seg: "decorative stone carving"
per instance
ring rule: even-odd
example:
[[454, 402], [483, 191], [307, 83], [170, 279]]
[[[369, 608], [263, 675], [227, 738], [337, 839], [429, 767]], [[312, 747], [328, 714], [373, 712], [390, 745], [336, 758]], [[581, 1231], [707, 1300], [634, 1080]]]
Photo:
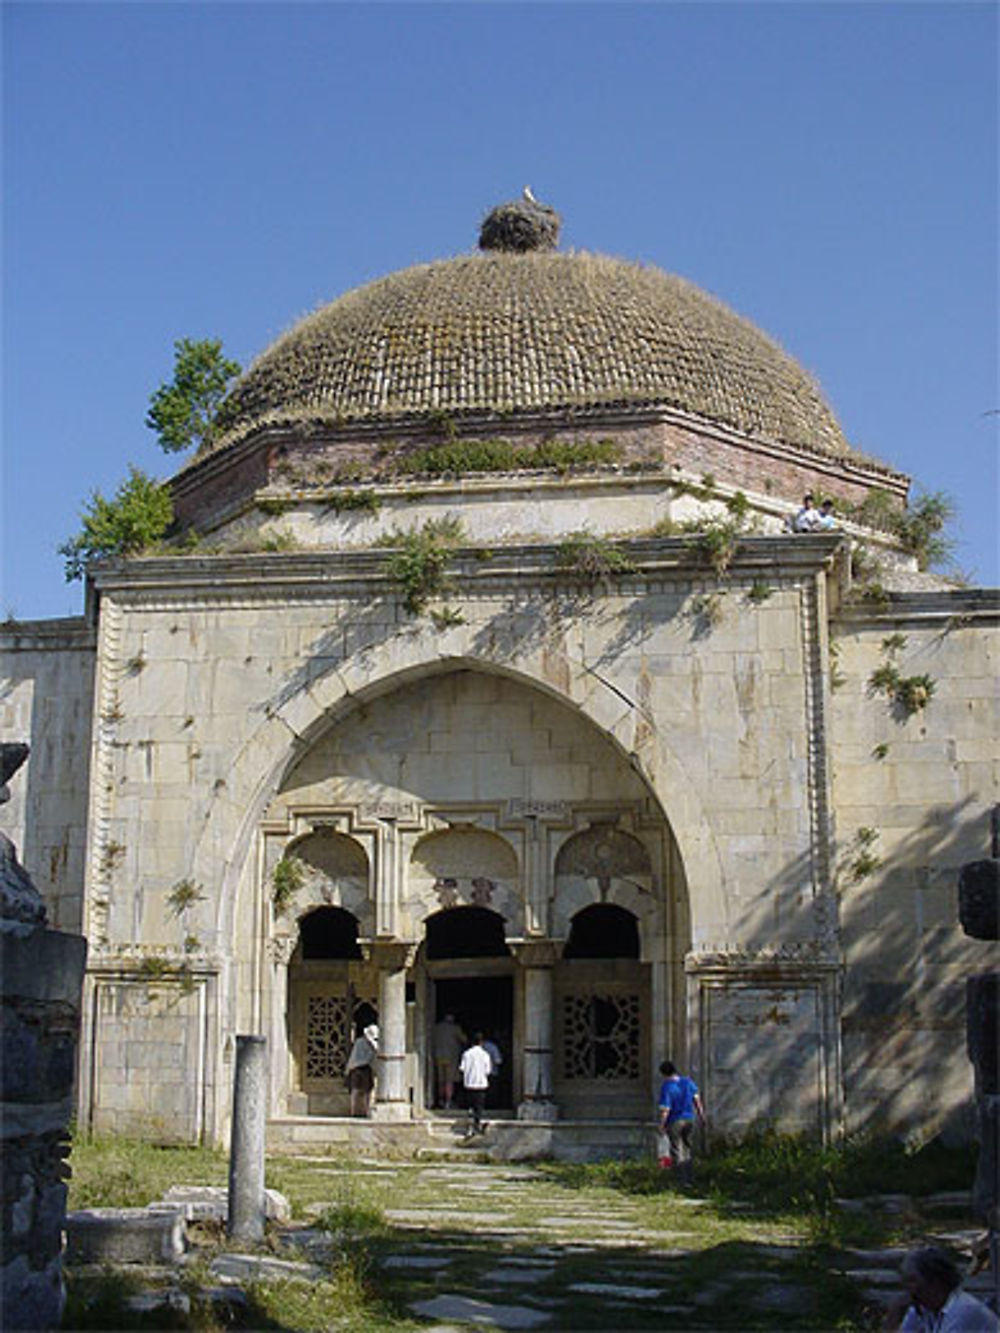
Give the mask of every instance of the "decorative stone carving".
[[648, 884], [642, 883], [651, 873], [648, 852], [637, 839], [610, 825], [596, 825], [570, 839], [560, 851], [556, 861], [556, 875], [575, 875], [596, 880], [600, 889], [602, 902], [606, 901], [612, 878], [629, 879], [648, 892]]

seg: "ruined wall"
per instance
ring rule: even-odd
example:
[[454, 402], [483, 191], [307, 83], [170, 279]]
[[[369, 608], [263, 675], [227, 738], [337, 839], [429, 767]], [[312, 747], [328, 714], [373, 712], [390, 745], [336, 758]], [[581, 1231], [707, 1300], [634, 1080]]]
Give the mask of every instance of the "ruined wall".
[[[6, 1329], [46, 1329], [58, 1326], [64, 1302], [61, 1257], [66, 1207], [66, 1158], [68, 1154], [86, 942], [82, 937], [47, 929], [45, 909], [8, 836], [0, 832], [0, 977], [2, 981], [2, 1022], [0, 1026], [0, 1139], [4, 1171], [0, 1223], [0, 1308]], [[7, 781], [23, 763], [28, 751], [24, 743], [0, 743], [0, 806], [8, 801]]]
[[8, 622], [0, 629], [0, 740], [31, 739], [31, 755], [11, 789], [11, 800], [5, 809], [4, 822], [48, 910], [53, 927], [73, 932], [81, 931], [95, 658], [95, 630], [81, 618], [68, 620]]
[[[965, 978], [982, 965], [984, 945], [964, 936], [957, 917], [957, 885], [961, 864], [985, 855], [989, 836], [989, 811], [1000, 796], [1000, 697], [997, 690], [999, 641], [996, 596], [983, 592], [895, 595], [885, 607], [845, 606], [834, 626], [836, 688], [832, 695], [833, 779], [837, 835], [837, 868], [845, 961], [843, 1031], [848, 1128], [856, 1130], [879, 1124], [926, 1135], [938, 1128], [965, 1135], [972, 1130], [972, 1077], [965, 1051]], [[879, 678], [890, 680], [892, 667], [903, 682], [928, 676], [932, 692], [923, 707], [910, 705], [878, 685]]]

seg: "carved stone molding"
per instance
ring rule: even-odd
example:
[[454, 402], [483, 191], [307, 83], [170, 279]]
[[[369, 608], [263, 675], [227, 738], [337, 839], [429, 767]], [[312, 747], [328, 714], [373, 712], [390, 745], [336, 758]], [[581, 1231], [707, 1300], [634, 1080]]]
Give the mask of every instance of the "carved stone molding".
[[381, 939], [360, 944], [364, 958], [382, 971], [392, 972], [411, 968], [418, 948], [418, 942]]
[[519, 942], [509, 941], [508, 946], [520, 965], [526, 968], [551, 968], [560, 960], [563, 942], [555, 940], [531, 940]]

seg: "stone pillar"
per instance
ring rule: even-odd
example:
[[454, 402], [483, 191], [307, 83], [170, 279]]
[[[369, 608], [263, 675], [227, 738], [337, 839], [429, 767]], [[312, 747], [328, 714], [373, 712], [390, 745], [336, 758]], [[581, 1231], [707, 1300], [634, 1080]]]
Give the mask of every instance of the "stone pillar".
[[[87, 945], [84, 938], [47, 929], [45, 906], [6, 836], [0, 833], [0, 889], [3, 893], [0, 920], [0, 973], [3, 995], [2, 1048], [0, 1052], [0, 1144], [3, 1161], [3, 1206], [0, 1239], [0, 1310], [4, 1329], [44, 1330], [58, 1327], [63, 1312], [62, 1241], [66, 1213], [68, 1128], [73, 1110], [73, 1091]], [[28, 756], [27, 745], [0, 743], [0, 804], [8, 799], [6, 783]]]
[[558, 957], [559, 945], [551, 941], [533, 941], [511, 946], [524, 971], [523, 1097], [517, 1108], [518, 1120], [551, 1122], [558, 1118], [558, 1108], [553, 1097], [553, 967]]
[[[967, 1052], [975, 1070], [975, 1089], [980, 1131], [980, 1142], [976, 1176], [973, 1188], [973, 1207], [989, 1230], [990, 1256], [996, 1296], [1000, 1297], [1000, 971], [975, 974], [966, 980]], [[993, 858], [970, 863], [962, 867], [959, 880], [959, 915], [964, 932], [972, 938], [993, 941], [1000, 939], [1000, 848], [1000, 806], [993, 811]]]
[[370, 957], [378, 969], [379, 999], [379, 1046], [376, 1076], [376, 1098], [372, 1110], [373, 1119], [397, 1121], [411, 1118], [411, 1110], [405, 1078], [406, 1046], [406, 971], [412, 961], [415, 946], [404, 942], [392, 941], [376, 941], [370, 947]]
[[255, 1035], [237, 1035], [236, 1040], [236, 1061], [229, 1172], [228, 1235], [235, 1239], [254, 1242], [263, 1239], [265, 1218], [265, 1137], [267, 1114], [267, 1038]]

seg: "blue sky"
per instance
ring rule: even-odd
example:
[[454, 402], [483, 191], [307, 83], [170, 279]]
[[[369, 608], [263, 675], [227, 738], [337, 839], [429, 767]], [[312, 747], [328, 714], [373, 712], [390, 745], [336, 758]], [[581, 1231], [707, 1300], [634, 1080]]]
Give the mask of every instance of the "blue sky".
[[5, 4], [3, 8], [3, 326], [2, 615], [59, 616], [82, 610], [82, 587], [65, 583], [56, 547], [78, 528], [81, 507], [94, 488], [111, 494], [132, 462], [163, 477], [176, 467], [143, 424], [150, 392], [170, 375], [175, 337], [217, 337], [244, 365], [300, 315], [390, 269], [473, 249], [482, 213], [528, 184], [564, 215], [563, 244], [649, 262], [693, 280], [763, 327], [818, 377], [851, 441], [957, 501], [957, 564], [986, 584], [998, 584], [997, 6], [990, 4], [463, 3], [457, 4]]

